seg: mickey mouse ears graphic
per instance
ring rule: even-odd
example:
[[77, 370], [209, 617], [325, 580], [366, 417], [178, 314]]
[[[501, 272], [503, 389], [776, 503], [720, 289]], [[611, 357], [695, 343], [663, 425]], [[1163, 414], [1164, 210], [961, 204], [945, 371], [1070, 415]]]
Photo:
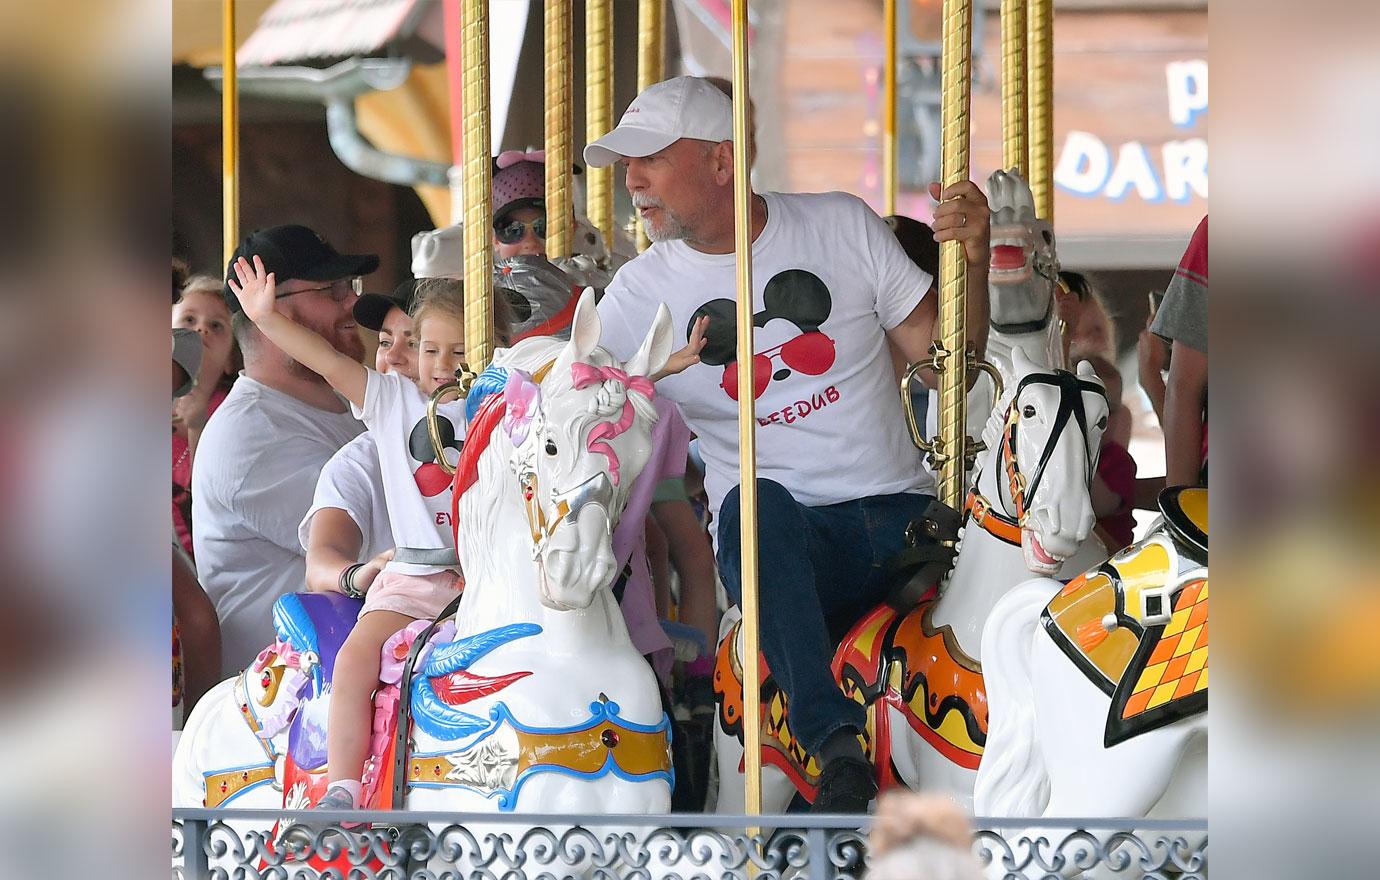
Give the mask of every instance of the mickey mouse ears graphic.
[[[773, 319], [783, 319], [791, 322], [804, 333], [817, 331], [828, 318], [832, 310], [832, 297], [826, 284], [814, 273], [801, 269], [790, 269], [778, 273], [767, 282], [763, 294], [764, 308], [754, 315], [753, 324], [760, 329]], [[728, 364], [736, 359], [737, 314], [735, 301], [719, 297], [706, 303], [694, 311], [685, 329], [687, 342], [695, 322], [703, 315], [711, 318], [706, 332], [706, 344], [700, 355], [702, 363], [718, 366]]]
[[[754, 315], [754, 327], [763, 327], [772, 319], [783, 319], [791, 322], [801, 331], [799, 335], [778, 346], [755, 354], [753, 360], [754, 399], [759, 397], [773, 379], [783, 381], [794, 372], [820, 376], [833, 365], [835, 358], [835, 342], [819, 329], [832, 312], [832, 299], [828, 288], [820, 278], [807, 270], [792, 269], [776, 274], [765, 286], [763, 298], [765, 308]], [[701, 353], [701, 361], [709, 365], [726, 367], [720, 385], [731, 399], [738, 400], [738, 383], [736, 357], [737, 307], [732, 300], [720, 298], [704, 304], [693, 314], [687, 327], [687, 339], [696, 319], [706, 315], [710, 317], [705, 346]], [[782, 365], [774, 371], [774, 359], [779, 359]]]

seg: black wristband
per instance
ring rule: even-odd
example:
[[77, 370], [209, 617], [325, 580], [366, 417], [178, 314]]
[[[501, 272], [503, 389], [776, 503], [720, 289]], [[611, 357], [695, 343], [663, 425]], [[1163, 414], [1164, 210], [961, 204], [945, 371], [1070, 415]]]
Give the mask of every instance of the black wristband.
[[340, 592], [347, 596], [357, 599], [363, 599], [364, 595], [354, 584], [354, 575], [366, 565], [362, 563], [354, 563], [342, 569], [338, 582]]

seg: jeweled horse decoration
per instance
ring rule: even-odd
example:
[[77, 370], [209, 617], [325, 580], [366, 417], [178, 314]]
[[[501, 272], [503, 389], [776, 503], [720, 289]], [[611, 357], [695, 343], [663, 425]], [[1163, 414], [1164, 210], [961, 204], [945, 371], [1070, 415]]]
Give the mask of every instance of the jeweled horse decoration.
[[[1018, 348], [1015, 352], [1016, 378], [984, 429], [985, 444], [954, 569], [937, 596], [900, 612], [887, 603], [877, 606], [853, 627], [835, 653], [832, 671], [844, 692], [867, 708], [866, 748], [883, 787], [900, 783], [947, 790], [963, 801], [969, 800], [987, 738], [988, 710], [980, 647], [982, 628], [995, 603], [1009, 590], [1034, 574], [1054, 575], [1094, 525], [1088, 486], [1108, 412], [1104, 389], [1088, 363], [1080, 364], [1077, 373], [1037, 370]], [[765, 811], [783, 810], [796, 792], [812, 801], [821, 768], [791, 735], [787, 699], [771, 678], [764, 661], [761, 689], [763, 712], [763, 799]], [[713, 680], [719, 701], [716, 737], [720, 779], [719, 810], [730, 812], [742, 809], [742, 637], [737, 622], [726, 622]]]
[[975, 807], [980, 815], [1004, 817], [1079, 816], [1193, 818], [1207, 815], [1208, 582], [1207, 490], [1202, 488], [1168, 489], [1159, 499], [1163, 519], [1141, 540], [1066, 585], [1049, 579], [1032, 580], [1011, 591], [993, 610], [982, 638], [989, 701], [993, 717], [985, 757], [978, 774]]
[[[670, 354], [672, 331], [664, 307], [636, 355], [623, 365], [597, 345], [601, 328], [591, 294], [577, 304], [569, 343], [538, 336], [499, 352], [470, 395], [468, 432], [455, 477], [454, 520], [466, 586], [458, 610], [418, 651], [412, 680], [403, 680], [401, 667], [428, 620], [411, 625], [385, 644], [380, 688], [376, 695], [375, 740], [364, 776], [367, 805], [402, 807], [433, 810], [605, 813], [648, 813], [668, 810], [672, 779], [668, 729], [655, 676], [632, 644], [611, 587], [617, 574], [610, 537], [636, 477], [647, 461], [655, 412], [651, 380]], [[284, 596], [275, 610], [276, 640], [245, 673], [217, 686], [192, 712], [174, 760], [174, 803], [182, 806], [307, 807], [325, 791], [325, 722], [334, 658], [359, 605], [335, 593]], [[393, 744], [398, 702], [405, 695], [411, 703], [410, 728], [401, 757]]]

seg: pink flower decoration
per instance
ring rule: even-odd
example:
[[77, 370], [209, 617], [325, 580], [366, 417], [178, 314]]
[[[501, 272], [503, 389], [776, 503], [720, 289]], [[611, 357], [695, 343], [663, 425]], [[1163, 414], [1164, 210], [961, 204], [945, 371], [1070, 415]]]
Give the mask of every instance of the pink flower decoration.
[[505, 412], [503, 419], [503, 425], [514, 446], [521, 446], [527, 436], [531, 421], [540, 403], [540, 389], [531, 379], [530, 375], [520, 370], [510, 370], [504, 392]]
[[426, 620], [416, 620], [393, 635], [385, 642], [381, 654], [380, 681], [390, 685], [400, 680], [402, 671], [413, 642], [419, 633], [431, 623]]

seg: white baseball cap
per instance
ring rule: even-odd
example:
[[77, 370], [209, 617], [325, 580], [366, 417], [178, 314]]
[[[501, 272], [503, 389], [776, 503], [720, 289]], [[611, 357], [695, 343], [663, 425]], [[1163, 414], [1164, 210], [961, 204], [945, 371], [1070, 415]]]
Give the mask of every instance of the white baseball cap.
[[680, 76], [649, 86], [629, 105], [616, 128], [585, 147], [583, 155], [588, 166], [604, 168], [624, 157], [644, 157], [660, 151], [679, 139], [686, 138], [715, 142], [733, 140], [732, 101], [706, 78]]
[[413, 277], [418, 279], [433, 278], [445, 278], [464, 279], [464, 246], [462, 225], [456, 224], [433, 230], [420, 232], [414, 235], [411, 242], [412, 256], [411, 268]]

